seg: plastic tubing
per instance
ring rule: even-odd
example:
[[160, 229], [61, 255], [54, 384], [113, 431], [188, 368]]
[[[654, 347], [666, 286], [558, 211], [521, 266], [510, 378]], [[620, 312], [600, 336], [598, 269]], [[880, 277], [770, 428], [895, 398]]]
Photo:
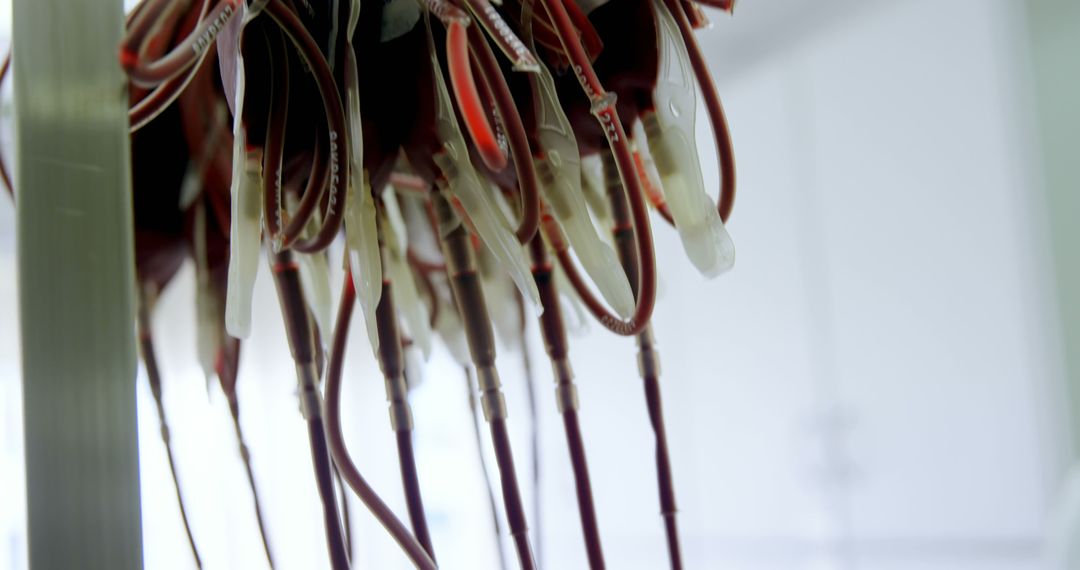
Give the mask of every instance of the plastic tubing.
[[[202, 52], [195, 64], [186, 71], [156, 86], [153, 91], [138, 101], [129, 111], [129, 132], [133, 133], [140, 129], [158, 116], [182, 94], [190, 83], [199, 72], [207, 60], [209, 55], [216, 51], [216, 43]], [[204, 0], [198, 21], [202, 21], [210, 7], [210, 0]]]
[[[220, 358], [218, 368], [219, 379], [227, 375], [230, 377], [221, 381], [222, 387], [225, 392], [232, 418], [240, 455], [243, 462], [252, 496], [255, 515], [268, 564], [271, 570], [275, 569], [275, 564], [269, 539], [264, 520], [262, 506], [258, 492], [251, 460], [251, 455], [245, 439], [240, 420], [240, 411], [236, 391], [236, 368], [227, 364], [225, 358]], [[237, 352], [240, 346], [238, 339], [235, 344]], [[229, 390], [225, 390], [226, 385], [230, 386]], [[347, 506], [343, 504], [343, 508]]]
[[470, 368], [467, 365], [463, 366], [465, 383], [470, 409], [474, 439], [481, 470], [484, 478], [495, 537], [494, 541], [499, 562], [498, 569], [507, 570], [507, 564], [501, 544], [502, 527], [494, 492], [490, 472], [485, 455], [481, 431], [479, 422], [480, 416]]
[[649, 200], [658, 213], [669, 225], [674, 226], [675, 222], [662, 191], [655, 186], [649, 177], [648, 172], [640, 151], [635, 151], [634, 156], [635, 161], [638, 171], [638, 175]]
[[[122, 44], [119, 57], [121, 65], [132, 80], [138, 84], [149, 86], [157, 85], [179, 75], [199, 59], [213, 44], [218, 34], [229, 20], [236, 15], [242, 0], [220, 0], [200, 21], [196, 29], [164, 56], [152, 62], [141, 62], [136, 47], [127, 41]], [[136, 15], [135, 21], [141, 23], [143, 13], [150, 13], [155, 6]], [[161, 16], [159, 11], [155, 16]]]
[[176, 464], [171, 443], [171, 434], [167, 417], [163, 402], [161, 377], [153, 344], [149, 311], [147, 307], [147, 296], [144, 292], [139, 304], [138, 317], [139, 346], [147, 373], [148, 380], [158, 413], [161, 439], [164, 445], [175, 489], [180, 515], [193, 557], [197, 568], [202, 568], [202, 561], [193, 536], [177, 474]]
[[[736, 171], [732, 141], [724, 110], [704, 57], [693, 33], [693, 29], [679, 0], [662, 0], [675, 19], [689, 56], [710, 120], [716, 144], [717, 156], [721, 177], [717, 208], [722, 220], [726, 223], [733, 209], [736, 190]], [[734, 0], [718, 0], [716, 7], [731, 11], [734, 5]]]
[[[304, 227], [295, 219], [291, 220], [284, 231], [282, 247], [290, 247], [308, 253], [322, 250], [329, 246], [341, 228], [345, 209], [345, 188], [349, 178], [349, 144], [346, 118], [336, 83], [318, 46], [297, 17], [282, 0], [271, 0], [266, 6], [265, 11], [281, 28], [296, 47], [301, 57], [311, 71], [324, 104], [329, 132], [329, 192], [326, 215], [314, 239], [292, 242]], [[321, 197], [304, 194], [300, 208], [305, 208], [305, 201], [313, 208]], [[294, 230], [296, 234], [290, 234], [290, 230]]]
[[321, 125], [316, 128], [316, 136], [314, 144], [312, 164], [304, 191], [296, 210], [288, 215], [288, 219], [282, 221], [284, 227], [279, 235], [279, 243], [274, 243], [275, 247], [283, 248], [288, 246], [300, 236], [313, 215], [322, 198], [329, 180], [330, 172], [330, 155], [326, 148], [328, 145], [323, 140], [322, 130], [326, 127]]
[[413, 563], [421, 570], [434, 570], [438, 568], [420, 543], [393, 513], [361, 475], [349, 453], [343, 437], [340, 415], [342, 372], [350, 322], [356, 299], [355, 289], [350, 275], [347, 270], [332, 341], [326, 376], [324, 421], [326, 426], [327, 444], [333, 458], [343, 478], [373, 515], [394, 539]]
[[541, 0], [549, 14], [567, 54], [570, 58], [576, 76], [592, 106], [592, 112], [602, 127], [617, 165], [620, 179], [629, 203], [632, 224], [628, 229], [635, 233], [638, 260], [641, 270], [638, 274], [637, 289], [637, 302], [634, 313], [629, 320], [623, 320], [612, 314], [589, 290], [565, 250], [558, 254], [560, 264], [590, 311], [602, 325], [617, 334], [629, 336], [639, 333], [647, 326], [655, 306], [656, 296], [655, 255], [646, 203], [629, 142], [615, 106], [615, 95], [604, 90], [578, 37], [573, 24], [561, 0]]
[[556, 407], [562, 416], [573, 472], [580, 520], [590, 569], [604, 569], [605, 565], [582, 435], [578, 416], [579, 398], [568, 356], [568, 343], [552, 267], [542, 238], [538, 236], [530, 242], [529, 247], [533, 265], [532, 270], [540, 295], [543, 312], [540, 316], [540, 326], [547, 353], [551, 362], [556, 385]]
[[398, 315], [393, 293], [393, 284], [384, 278], [382, 282], [382, 291], [375, 315], [379, 340], [377, 356], [383, 374], [390, 412], [391, 426], [397, 441], [399, 465], [409, 518], [416, 538], [430, 557], [435, 558], [423, 504], [412, 441], [413, 422], [408, 397], [408, 390], [404, 376], [404, 360], [402, 352], [402, 341], [397, 322]]
[[477, 148], [485, 164], [491, 170], [497, 172], [503, 170], [507, 165], [507, 158], [498, 144], [497, 139], [484, 109], [471, 67], [466, 29], [472, 21], [467, 13], [447, 0], [420, 0], [430, 13], [442, 22], [447, 31], [446, 44], [447, 57], [452, 91], [466, 123], [466, 129]]
[[126, 31], [121, 46], [121, 52], [126, 51], [137, 54], [146, 37], [161, 17], [170, 3], [169, 0], [144, 0], [133, 8], [126, 18]]
[[[681, 550], [676, 518], [677, 509], [675, 500], [674, 483], [662, 410], [659, 381], [660, 361], [651, 327], [647, 327], [637, 335], [639, 372], [643, 380], [649, 417], [654, 433], [658, 491], [670, 563], [673, 570], [681, 570], [683, 566]], [[628, 230], [629, 213], [624, 195], [619, 190], [619, 181], [614, 172], [617, 167], [608, 155], [604, 161], [604, 175], [614, 223], [613, 238], [625, 271], [629, 276], [637, 273], [639, 269], [634, 253], [633, 237]]]
[[323, 418], [323, 405], [317, 384], [318, 372], [315, 335], [303, 296], [297, 264], [288, 250], [271, 255], [273, 262], [272, 271], [284, 321], [291, 354], [296, 366], [301, 409], [307, 425], [315, 478], [323, 509], [325, 531], [331, 564], [334, 570], [348, 570], [349, 563], [331, 476], [332, 464], [328, 452], [327, 436]]
[[211, 47], [200, 56], [200, 60], [185, 73], [161, 83], [149, 94], [137, 102], [129, 111], [129, 133], [133, 133], [141, 129], [158, 116], [181, 95], [201, 69], [207, 58], [216, 48]]
[[490, 427], [501, 483], [505, 513], [521, 566], [525, 570], [534, 570], [536, 566], [527, 531], [527, 524], [509, 437], [506, 405], [495, 363], [495, 347], [494, 334], [481, 287], [469, 235], [462, 224], [458, 223], [449, 203], [437, 194], [434, 200], [439, 219], [440, 232], [453, 296], [465, 330], [470, 353], [477, 375], [481, 407]]
[[531, 52], [488, 0], [465, 0], [465, 4], [476, 19], [480, 22], [502, 52], [512, 63], [515, 71], [537, 72], [539, 68], [539, 63]]
[[507, 165], [507, 158], [500, 147], [483, 105], [470, 64], [466, 26], [462, 21], [455, 20], [447, 23], [447, 58], [452, 90], [461, 112], [468, 132], [486, 166], [495, 172], [502, 171]]
[[269, 88], [270, 104], [266, 138], [264, 149], [263, 186], [263, 215], [268, 236], [272, 243], [277, 243], [282, 225], [282, 164], [285, 142], [289, 95], [289, 73], [288, 60], [280, 30], [264, 30], [264, 37], [271, 62]]
[[598, 33], [587, 16], [581, 9], [574, 0], [561, 0], [561, 3], [573, 24], [580, 34], [580, 40], [584, 47], [586, 53], [592, 61], [599, 55], [603, 48], [603, 43]]
[[516, 235], [520, 243], [527, 244], [538, 231], [540, 216], [540, 193], [536, 171], [523, 122], [508, 86], [492, 50], [479, 29], [472, 25], [468, 31], [470, 47], [473, 55], [477, 60], [483, 78], [492, 89], [495, 104], [506, 128], [511, 152], [513, 156], [521, 197], [521, 220]]

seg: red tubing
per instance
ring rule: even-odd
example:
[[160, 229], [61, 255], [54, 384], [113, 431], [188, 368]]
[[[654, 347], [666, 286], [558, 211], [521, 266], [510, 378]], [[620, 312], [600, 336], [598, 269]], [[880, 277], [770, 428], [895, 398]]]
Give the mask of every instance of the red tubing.
[[662, 191], [654, 186], [647, 173], [644, 162], [639, 151], [634, 151], [634, 157], [639, 179], [650, 202], [661, 217], [671, 226], [675, 225], [673, 218]]
[[449, 73], [454, 94], [466, 124], [466, 128], [486, 166], [494, 172], [502, 171], [507, 165], [507, 157], [500, 148], [493, 130], [483, 106], [472, 72], [469, 55], [467, 32], [463, 23], [459, 21], [452, 21], [447, 24], [447, 49]]

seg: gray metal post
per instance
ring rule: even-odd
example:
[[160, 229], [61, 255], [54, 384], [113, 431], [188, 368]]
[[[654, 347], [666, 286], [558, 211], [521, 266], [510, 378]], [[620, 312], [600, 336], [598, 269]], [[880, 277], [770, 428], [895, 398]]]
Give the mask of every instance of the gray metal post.
[[1080, 166], [1077, 162], [1077, 153], [1080, 148], [1080, 43], [1080, 4], [1072, 0], [1027, 0], [1027, 9], [1036, 107], [1039, 111], [1041, 154], [1041, 164], [1048, 208], [1062, 330], [1066, 377], [1068, 382], [1071, 445], [1068, 458], [1075, 464], [1080, 461], [1080, 226], [1075, 221], [1080, 208]]
[[142, 564], [135, 387], [136, 372], [133, 238], [125, 79], [116, 59], [123, 26], [123, 0], [15, 0], [13, 33], [17, 155], [16, 206], [30, 562], [31, 569], [140, 568]]

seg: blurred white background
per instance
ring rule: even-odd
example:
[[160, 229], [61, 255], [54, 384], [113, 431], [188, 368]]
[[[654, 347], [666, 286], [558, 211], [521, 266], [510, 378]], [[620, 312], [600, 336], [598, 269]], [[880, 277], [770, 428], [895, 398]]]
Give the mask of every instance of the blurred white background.
[[[654, 322], [663, 362], [663, 385], [687, 568], [846, 570], [1023, 570], [1050, 567], [1070, 452], [1066, 355], [1050, 222], [1046, 179], [1041, 142], [1049, 121], [1039, 122], [1031, 30], [1043, 24], [1016, 0], [782, 1], [744, 0], [731, 18], [710, 11], [715, 27], [700, 34], [732, 125], [739, 170], [739, 193], [730, 228], [740, 254], [734, 271], [711, 282], [699, 277], [685, 258], [674, 231], [655, 223], [663, 284]], [[154, 323], [179, 472], [197, 543], [207, 568], [261, 568], [264, 561], [227, 408], [216, 385], [208, 391], [195, 357], [193, 272], [189, 266], [163, 296]], [[613, 337], [596, 326], [573, 340], [571, 357], [581, 390], [582, 420], [606, 556], [610, 568], [664, 568], [667, 562], [656, 493], [652, 440], [631, 340]], [[241, 408], [276, 559], [281, 569], [327, 568], [321, 515], [273, 285], [264, 270], [257, 285], [254, 337], [244, 346], [239, 385]], [[440, 346], [413, 398], [420, 475], [437, 555], [445, 568], [494, 568], [497, 560], [461, 372]], [[13, 208], [9, 200], [0, 201], [0, 568], [26, 568], [25, 517]], [[533, 322], [528, 342], [540, 395], [542, 440], [542, 563], [545, 568], [586, 567], [565, 441], [554, 404], [551, 375]], [[344, 391], [346, 436], [362, 471], [402, 517], [405, 511], [381, 378], [358, 322], [353, 328]], [[145, 564], [150, 569], [192, 568], [149, 390], [139, 376], [140, 440]], [[503, 345], [500, 354], [520, 475], [532, 509], [521, 349]], [[357, 501], [350, 501], [356, 568], [406, 568], [408, 563]], [[707, 182], [717, 178], [704, 111], [698, 129]], [[1062, 25], [1080, 33], [1075, 9]]]

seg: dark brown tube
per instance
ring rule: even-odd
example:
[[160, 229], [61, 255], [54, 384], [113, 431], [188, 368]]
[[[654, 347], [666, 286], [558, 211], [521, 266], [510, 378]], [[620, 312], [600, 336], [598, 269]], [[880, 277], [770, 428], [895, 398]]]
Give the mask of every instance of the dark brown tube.
[[540, 317], [540, 326], [546, 349], [552, 364], [556, 387], [556, 404], [562, 416], [573, 470], [580, 520], [590, 567], [595, 570], [605, 568], [601, 542], [582, 435], [578, 415], [579, 402], [573, 374], [568, 357], [568, 343], [552, 269], [543, 240], [537, 235], [529, 245], [533, 266], [532, 271], [540, 296], [543, 312]]
[[303, 231], [323, 197], [329, 181], [330, 171], [330, 158], [327, 144], [323, 140], [325, 125], [320, 124], [315, 127], [315, 137], [312, 154], [312, 163], [304, 190], [300, 197], [300, 201], [295, 212], [291, 212], [282, 230], [281, 240], [284, 247], [291, 243], [291, 235], [293, 240]]
[[422, 546], [397, 518], [362, 476], [349, 454], [345, 444], [340, 421], [340, 397], [345, 348], [347, 342], [349, 326], [355, 303], [355, 291], [351, 277], [347, 274], [345, 280], [332, 341], [325, 386], [326, 396], [325, 422], [330, 450], [343, 478], [375, 517], [395, 540], [413, 563], [421, 570], [435, 570], [436, 566]]
[[296, 365], [302, 410], [307, 424], [316, 482], [322, 503], [330, 560], [334, 570], [347, 570], [349, 566], [331, 474], [331, 466], [322, 418], [322, 402], [317, 383], [314, 340], [309, 314], [304, 303], [297, 266], [289, 250], [274, 254], [273, 274], [292, 355]]
[[353, 557], [353, 546], [351, 522], [350, 510], [347, 497], [348, 492], [339, 469], [334, 465], [333, 473], [341, 499], [341, 506], [343, 527], [346, 551], [351, 561]]
[[677, 508], [675, 498], [673, 477], [663, 417], [659, 378], [659, 360], [653, 344], [651, 327], [638, 336], [639, 350], [639, 362], [641, 366], [647, 406], [651, 425], [654, 431], [656, 444], [656, 461], [661, 512], [664, 522], [670, 560], [673, 569], [683, 568], [679, 536], [676, 523]]
[[411, 411], [407, 398], [407, 387], [403, 373], [403, 358], [392, 285], [389, 281], [384, 280], [379, 304], [376, 309], [377, 332], [379, 340], [378, 358], [384, 377], [389, 405], [391, 424], [396, 436], [400, 470], [408, 511], [414, 534], [431, 558], [435, 558], [422, 500], [412, 442], [412, 420]]
[[[294, 244], [289, 243], [298, 236], [304, 226], [294, 227], [294, 219], [285, 228], [283, 248], [291, 246], [299, 251], [310, 252], [325, 249], [337, 235], [342, 225], [345, 207], [345, 189], [349, 179], [349, 140], [346, 116], [337, 85], [318, 46], [296, 15], [280, 0], [270, 0], [265, 9], [267, 13], [280, 27], [296, 48], [301, 58], [311, 71], [324, 105], [328, 128], [330, 164], [329, 206], [322, 225], [313, 239], [299, 241]], [[301, 202], [302, 208], [309, 198], [305, 195]], [[289, 230], [296, 230], [294, 235]]]
[[270, 99], [269, 113], [263, 157], [263, 211], [268, 237], [273, 241], [277, 240], [282, 226], [282, 172], [283, 156], [285, 145], [289, 98], [289, 66], [285, 43], [280, 30], [272, 28], [264, 28], [263, 32], [269, 60], [273, 63], [270, 70], [268, 91]]
[[507, 565], [501, 543], [501, 524], [489, 470], [485, 455], [479, 424], [480, 416], [478, 409], [471, 371], [467, 365], [463, 367], [467, 395], [472, 417], [472, 424], [475, 442], [482, 472], [484, 477], [488, 498], [489, 506], [495, 533], [495, 544], [498, 556], [500, 570], [507, 570]]
[[163, 402], [160, 371], [159, 370], [153, 345], [149, 315], [145, 297], [140, 304], [138, 316], [140, 347], [149, 383], [159, 417], [160, 433], [164, 445], [175, 490], [181, 518], [192, 553], [197, 567], [202, 568], [201, 558], [193, 537], [178, 478], [175, 461], [171, 445], [171, 434]]
[[414, 532], [416, 536], [430, 556], [435, 559], [433, 547], [426, 519], [419, 483], [417, 469], [413, 447], [411, 430], [399, 430], [395, 432], [396, 438], [402, 482], [405, 489], [407, 507]]
[[250, 452], [245, 440], [240, 421], [240, 412], [236, 389], [240, 347], [241, 343], [236, 339], [227, 338], [220, 346], [221, 356], [217, 370], [220, 385], [227, 400], [234, 427], [239, 453], [244, 465], [252, 496], [256, 518], [268, 564], [271, 570], [275, 567], [267, 531], [264, 523], [262, 507], [255, 480], [251, 461]]
[[244, 437], [240, 423], [238, 402], [235, 393], [229, 396], [229, 405], [240, 453], [245, 469], [252, 495], [256, 519], [269, 567], [273, 569], [275, 565], [264, 520], [261, 504], [255, 481], [249, 450]]
[[541, 475], [542, 471], [541, 461], [540, 422], [537, 405], [536, 386], [528, 344], [527, 333], [527, 311], [524, 299], [519, 290], [515, 293], [521, 326], [519, 330], [522, 355], [522, 362], [526, 387], [526, 392], [529, 414], [529, 433], [532, 476], [533, 498], [533, 518], [536, 529], [534, 535], [538, 566], [542, 567], [543, 545], [543, 526], [542, 509], [543, 499]]
[[493, 331], [476, 268], [476, 262], [468, 234], [445, 198], [436, 193], [433, 198], [439, 222], [440, 232], [454, 299], [463, 323], [480, 390], [480, 403], [486, 419], [489, 423], [495, 449], [507, 519], [522, 569], [532, 570], [536, 567], [528, 537], [526, 518], [516, 475], [506, 422], [506, 407], [495, 363], [495, 347]]
[[325, 431], [320, 417], [307, 418], [309, 442], [313, 451], [312, 456], [316, 474], [316, 480], [320, 498], [324, 506], [324, 524], [327, 530], [327, 538], [332, 568], [336, 570], [348, 570], [350, 566], [342, 528], [336, 504], [336, 497], [331, 472], [331, 465], [327, 449]]
[[499, 468], [504, 504], [507, 508], [507, 516], [511, 531], [511, 535], [519, 558], [519, 562], [523, 570], [534, 570], [536, 567], [528, 535], [527, 524], [514, 465], [507, 424], [505, 419], [491, 419], [490, 426], [497, 462]]
[[[639, 370], [644, 383], [647, 408], [655, 437], [658, 484], [661, 512], [664, 522], [671, 567], [675, 570], [683, 568], [680, 543], [676, 525], [676, 511], [674, 485], [662, 412], [659, 382], [660, 366], [653, 335], [650, 325], [637, 335]], [[635, 253], [633, 229], [629, 224], [629, 209], [619, 181], [616, 166], [610, 156], [604, 153], [604, 175], [610, 201], [614, 226], [613, 233], [617, 252], [632, 286], [638, 282], [635, 278], [638, 268]]]

